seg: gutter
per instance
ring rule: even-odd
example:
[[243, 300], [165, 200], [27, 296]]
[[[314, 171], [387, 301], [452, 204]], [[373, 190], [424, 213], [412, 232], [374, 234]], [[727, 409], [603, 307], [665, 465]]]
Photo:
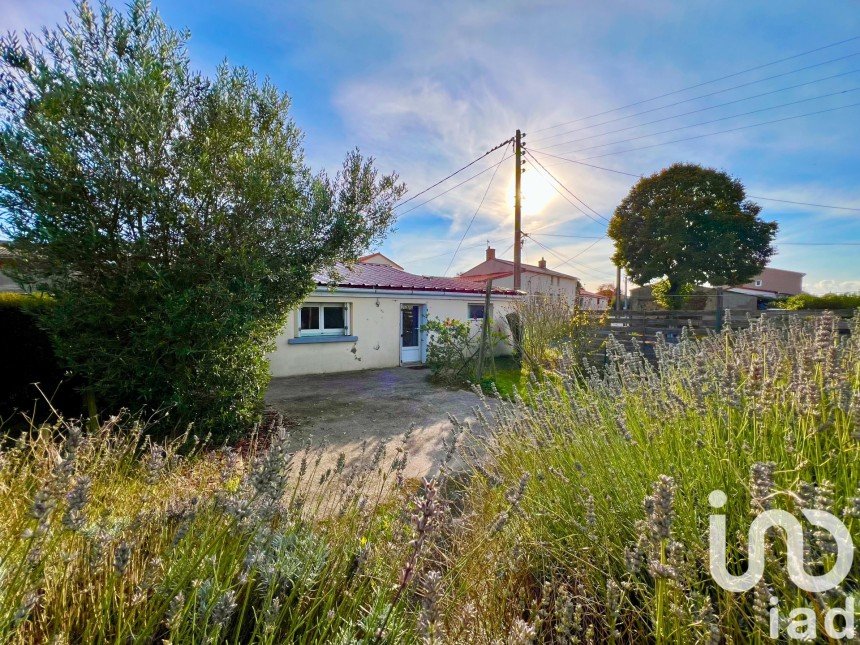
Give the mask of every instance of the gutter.
[[[360, 295], [394, 295], [398, 296], [413, 295], [424, 297], [451, 297], [472, 298], [485, 295], [485, 290], [447, 290], [425, 289], [404, 286], [402, 287], [393, 286], [379, 287], [375, 286], [361, 287], [352, 287], [336, 286], [333, 290], [325, 286], [317, 286], [316, 293], [346, 293]], [[513, 299], [523, 296], [524, 292], [506, 290], [502, 292], [492, 291], [490, 297], [500, 297], [506, 299]]]

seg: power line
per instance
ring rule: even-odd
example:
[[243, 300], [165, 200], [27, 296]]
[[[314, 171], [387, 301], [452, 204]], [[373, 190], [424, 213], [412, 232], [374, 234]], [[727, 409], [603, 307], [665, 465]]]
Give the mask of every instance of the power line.
[[643, 175], [636, 174], [627, 172], [592, 164], [585, 163], [579, 160], [575, 160], [560, 156], [540, 150], [534, 150], [539, 154], [567, 162], [605, 171], [637, 178], [642, 178]]
[[423, 190], [409, 198], [402, 201], [395, 205], [394, 208], [397, 208], [407, 203], [438, 186], [466, 169], [470, 167], [496, 150], [500, 147], [507, 144], [511, 141], [508, 140], [499, 144], [457, 170]]
[[[632, 118], [646, 114], [706, 98], [738, 89], [798, 73], [804, 71], [858, 56], [860, 52], [854, 53], [778, 74], [736, 85], [726, 88], [652, 108], [631, 114], [618, 117], [597, 123], [586, 125], [570, 130], [532, 140], [532, 144], [549, 140], [584, 130]], [[809, 82], [813, 83], [828, 80], [834, 77], [829, 77]], [[853, 72], [845, 72], [848, 74]]]
[[729, 133], [782, 122], [815, 115], [833, 112], [839, 110], [853, 107], [860, 106], [860, 102], [845, 105], [802, 114], [790, 116], [772, 120], [704, 134], [643, 146], [616, 151], [585, 157], [579, 160], [566, 160], [576, 163], [580, 161], [589, 160], [644, 150], [662, 146], [704, 138], [721, 134]]
[[780, 245], [789, 245], [812, 246], [860, 246], [860, 242], [790, 242], [780, 242], [776, 241], [775, 244]]
[[[566, 145], [630, 130], [714, 109], [782, 92], [827, 80], [860, 72], [860, 68], [828, 77], [754, 95], [719, 104], [665, 117], [647, 122], [636, 124], [622, 128], [549, 145], [537, 150], [545, 150]], [[859, 88], [834, 93], [769, 107], [764, 109], [726, 117], [722, 119], [684, 126], [686, 128], [759, 112], [782, 107], [820, 98], [824, 98], [849, 91], [855, 91]]]
[[534, 162], [568, 193], [575, 199], [598, 217], [608, 223], [610, 220], [595, 210], [586, 203], [569, 189], [548, 170], [546, 168], [538, 159], [533, 156], [529, 150], [525, 150], [530, 159], [530, 163]]
[[575, 235], [561, 234], [541, 233], [540, 236], [545, 237], [551, 237], [570, 238], [581, 239], [602, 240], [607, 236], [587, 236]]
[[555, 184], [544, 176], [539, 167], [530, 164], [547, 183], [566, 201], [579, 212], [584, 215], [592, 221], [602, 226], [604, 223], [593, 217], [579, 206], [568, 198], [563, 192], [557, 188]]
[[462, 243], [465, 239], [489, 192], [499, 168], [504, 161], [508, 146], [506, 145], [503, 150], [502, 159], [496, 164], [495, 169], [488, 183], [487, 187], [460, 240], [447, 266], [443, 276], [446, 276], [459, 250]]
[[[567, 264], [572, 264], [581, 268], [591, 269], [590, 271], [586, 271], [586, 273], [591, 273], [592, 276], [611, 277], [611, 274], [603, 272], [598, 269], [582, 263], [574, 263], [571, 261], [575, 258], [566, 258], [560, 255], [550, 248], [539, 241], [530, 236], [528, 237], [542, 248], [563, 262], [552, 269], [555, 270]], [[601, 240], [597, 240], [574, 257], [581, 255], [598, 243]]]
[[779, 63], [794, 59], [860, 39], [859, 35], [850, 38], [813, 49], [804, 52], [745, 69], [713, 79], [682, 88], [651, 98], [638, 101], [608, 110], [533, 131], [535, 133], [557, 128], [562, 126], [611, 113], [671, 96], [693, 89], [745, 74], [749, 72], [775, 65]]
[[[491, 165], [459, 183], [427, 200], [400, 213], [399, 216], [402, 216], [419, 208], [450, 192], [481, 175], [497, 167]], [[502, 162], [512, 157], [514, 155], [507, 155], [502, 161]]]
[[[416, 262], [424, 261], [450, 255], [455, 251], [449, 250], [442, 253], [435, 254], [430, 256], [423, 256], [418, 258], [414, 258], [413, 261]], [[483, 247], [488, 242], [491, 244], [497, 244], [503, 241], [503, 239], [497, 239], [495, 240], [487, 240], [487, 242], [482, 242], [461, 247], [461, 249], [469, 249]], [[449, 241], [454, 242], [454, 239]]]
[[[797, 100], [785, 103], [709, 120], [642, 135], [570, 150], [562, 151], [566, 154], [582, 152], [642, 139], [719, 122], [790, 106], [858, 91], [860, 86], [821, 95]], [[579, 140], [571, 140], [548, 148], [574, 143]]]
[[786, 200], [753, 195], [749, 195], [750, 198], [768, 201], [771, 201], [790, 204], [823, 208], [860, 212], [860, 208], [820, 204]]
[[[860, 208], [804, 202], [780, 199], [756, 195], [748, 195], [749, 198], [798, 205], [822, 208], [860, 212]], [[627, 176], [639, 179], [643, 178], [645, 174], [638, 174], [590, 164], [545, 152], [535, 151], [545, 156], [564, 161]]]

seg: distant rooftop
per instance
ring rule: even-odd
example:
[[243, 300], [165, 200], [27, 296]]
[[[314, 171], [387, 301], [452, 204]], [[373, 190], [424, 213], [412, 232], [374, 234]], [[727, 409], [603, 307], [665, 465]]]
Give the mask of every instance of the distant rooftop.
[[[496, 257], [494, 248], [486, 248], [486, 257], [485, 261], [460, 274], [460, 279], [483, 279], [506, 277], [513, 274], [514, 262]], [[556, 271], [546, 267], [546, 262], [543, 258], [538, 265], [533, 265], [521, 263], [522, 271], [579, 281], [578, 277]]]
[[[315, 275], [315, 279], [320, 287], [333, 285], [346, 288], [369, 288], [439, 292], [453, 292], [483, 294], [485, 290], [485, 284], [456, 278], [416, 275], [387, 264], [360, 262], [351, 267], [341, 264], [337, 265], [333, 272]], [[517, 291], [497, 288], [493, 288], [492, 293], [504, 295], [517, 295]]]

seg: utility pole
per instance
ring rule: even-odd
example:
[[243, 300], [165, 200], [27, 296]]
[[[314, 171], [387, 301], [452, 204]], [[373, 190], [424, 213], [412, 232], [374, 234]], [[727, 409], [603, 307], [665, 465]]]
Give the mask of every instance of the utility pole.
[[616, 277], [615, 300], [615, 310], [619, 312], [622, 308], [621, 303], [621, 267], [619, 264], [616, 268]]
[[513, 286], [515, 290], [521, 290], [521, 246], [522, 242], [521, 219], [521, 180], [523, 159], [522, 158], [522, 144], [523, 134], [517, 128], [515, 138], [515, 189], [514, 218], [515, 222], [514, 243], [514, 263]]
[[492, 279], [488, 279], [486, 285], [484, 307], [484, 313], [482, 321], [481, 338], [478, 356], [478, 362], [476, 372], [476, 381], [480, 387], [483, 377], [485, 356], [485, 352], [488, 348], [489, 324], [491, 303]]

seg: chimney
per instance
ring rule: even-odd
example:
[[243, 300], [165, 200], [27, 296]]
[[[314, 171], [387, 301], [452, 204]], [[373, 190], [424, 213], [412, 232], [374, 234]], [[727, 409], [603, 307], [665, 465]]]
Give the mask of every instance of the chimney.
[[495, 249], [491, 247], [487, 247], [486, 252], [486, 259], [487, 261], [496, 259], [495, 258]]
[[543, 257], [539, 260], [538, 264], [539, 268], [544, 269], [545, 269], [547, 268], [547, 264], [545, 259]]

